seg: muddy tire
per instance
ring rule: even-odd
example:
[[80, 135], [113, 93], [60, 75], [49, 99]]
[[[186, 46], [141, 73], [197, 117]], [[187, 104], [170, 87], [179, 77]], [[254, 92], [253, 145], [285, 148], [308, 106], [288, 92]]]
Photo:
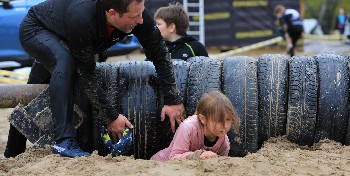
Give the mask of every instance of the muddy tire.
[[[350, 145], [350, 118], [349, 116], [347, 130], [346, 138], [344, 144], [348, 146]], [[349, 71], [350, 69], [350, 56], [349, 54], [346, 58], [348, 65]]]
[[[49, 87], [41, 93], [29, 103], [25, 106], [21, 105], [17, 105], [14, 110], [9, 117], [10, 123], [19, 131], [31, 142], [39, 146], [52, 145], [56, 142], [53, 137], [53, 128], [52, 115], [50, 105]], [[85, 99], [84, 95], [82, 95], [83, 91], [77, 84], [74, 89], [74, 95], [73, 102], [74, 100], [72, 117], [73, 119], [73, 123], [77, 131], [79, 139], [78, 140], [80, 147], [88, 151], [92, 150], [91, 146], [92, 134], [88, 128], [92, 124], [87, 121], [91, 118], [91, 114], [88, 113], [90, 108], [89, 103], [83, 103], [80, 101]], [[81, 132], [87, 132], [83, 137]]]
[[[96, 76], [103, 91], [108, 95], [107, 98], [111, 103], [113, 107], [113, 108], [118, 109], [119, 101], [118, 103], [119, 91], [118, 80], [119, 76], [118, 73], [119, 67], [119, 63], [114, 63], [104, 62], [102, 63], [97, 63], [97, 65], [95, 71]], [[104, 124], [103, 119], [104, 119], [103, 114], [99, 114], [99, 112], [96, 108], [92, 110], [93, 122], [93, 129], [92, 127], [93, 135], [93, 141], [94, 141], [93, 145], [95, 149], [96, 150], [97, 150], [99, 155], [104, 156], [105, 156], [110, 153], [109, 149], [106, 147], [101, 138], [101, 127], [104, 126], [106, 127], [106, 124]]]
[[325, 53], [314, 56], [318, 64], [319, 76], [320, 93], [318, 103], [318, 116], [316, 126], [315, 142], [318, 142], [319, 140], [327, 138], [344, 144], [346, 136], [349, 116], [349, 69], [348, 65], [347, 60], [344, 56], [339, 55], [330, 53]]
[[[176, 82], [178, 88], [180, 92], [180, 94], [184, 101], [184, 105], [186, 108], [187, 92], [187, 82], [190, 64], [190, 63], [185, 61], [179, 60], [174, 60], [173, 63], [173, 67], [177, 81]], [[169, 146], [173, 138], [174, 134], [171, 129], [171, 126], [170, 121], [168, 116], [166, 115], [164, 122], [160, 122], [160, 130], [161, 128], [160, 135], [160, 142], [159, 140], [160, 145], [160, 149], [163, 149]], [[164, 105], [163, 93], [161, 91], [161, 84], [159, 84], [159, 95], [157, 96], [160, 101], [158, 116], [159, 117], [160, 117], [161, 109]], [[175, 123], [177, 129], [178, 126], [177, 123]]]
[[159, 143], [158, 134], [160, 122], [160, 118], [157, 114], [157, 102], [158, 78], [157, 80], [155, 69], [152, 63], [153, 62], [146, 61], [142, 62], [121, 62], [119, 69], [119, 88], [120, 92], [119, 103], [120, 107], [118, 108], [120, 113], [126, 116], [134, 126], [133, 131], [133, 154], [136, 159], [149, 159], [154, 154], [159, 151]]
[[258, 100], [257, 77], [257, 59], [249, 57], [242, 56], [238, 57], [232, 57], [222, 60], [222, 90], [225, 95], [230, 99], [237, 113], [239, 120], [240, 118], [239, 133], [235, 135], [232, 128], [228, 134], [230, 142], [230, 149], [229, 156], [236, 156], [241, 157], [245, 156], [248, 152], [253, 153], [258, 150]]
[[206, 58], [200, 59], [195, 59], [190, 58], [191, 64], [189, 70], [187, 90], [187, 95], [186, 110], [187, 116], [194, 114], [196, 107], [201, 96], [205, 93], [212, 91], [221, 91], [221, 66], [220, 61]]
[[286, 131], [287, 135], [287, 139], [292, 142], [301, 145], [307, 145], [311, 146], [314, 141], [315, 129], [317, 113], [318, 87], [318, 74], [316, 60], [312, 57], [303, 56], [305, 57], [293, 57], [289, 62], [289, 88], [288, 109]]
[[258, 96], [259, 102], [259, 147], [261, 147], [264, 141], [266, 141], [270, 137], [274, 137], [284, 135], [286, 134], [287, 105], [288, 89], [288, 57], [283, 55], [275, 54], [264, 54], [259, 57], [258, 64], [258, 88], [259, 92]]

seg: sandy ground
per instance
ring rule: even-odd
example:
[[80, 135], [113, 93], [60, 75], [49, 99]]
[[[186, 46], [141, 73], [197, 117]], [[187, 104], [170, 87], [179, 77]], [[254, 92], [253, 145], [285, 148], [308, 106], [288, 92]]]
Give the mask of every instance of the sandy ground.
[[[162, 163], [153, 161], [143, 160], [136, 160], [131, 157], [101, 157], [95, 154], [90, 157], [85, 157], [72, 159], [60, 157], [57, 155], [50, 154], [50, 149], [35, 149], [35, 147], [29, 147], [25, 153], [13, 158], [4, 160], [0, 160], [0, 175], [24, 175], [28, 176], [33, 175], [152, 175], [156, 176], [163, 175], [167, 175], [171, 176], [176, 175], [350, 175], [350, 146], [343, 146], [339, 143], [328, 140], [324, 140], [310, 147], [299, 146], [290, 142], [284, 137], [270, 138], [257, 153], [252, 153], [242, 158], [238, 157], [223, 157], [204, 160], [175, 160]], [[9, 124], [6, 117], [11, 113], [12, 109], [0, 109], [0, 152], [3, 152], [6, 144], [8, 129]]]
[[[95, 154], [90, 157], [86, 157], [70, 159], [50, 154], [50, 149], [35, 149], [30, 143], [26, 152], [14, 158], [10, 158], [5, 160], [0, 160], [0, 175], [24, 175], [28, 176], [35, 175], [156, 175], [215, 175], [252, 175], [256, 176], [263, 175], [350, 175], [350, 146], [343, 146], [339, 143], [328, 140], [323, 140], [311, 147], [299, 146], [288, 141], [285, 136], [274, 138], [270, 138], [258, 152], [250, 154], [242, 158], [238, 157], [223, 157], [204, 160], [176, 160], [165, 162], [159, 162], [144, 160], [136, 160], [131, 157], [101, 157]], [[6, 144], [9, 125], [6, 117], [12, 112], [12, 108], [0, 109], [0, 153], [3, 153]], [[277, 48], [276, 50], [264, 50], [242, 53], [242, 55], [253, 56], [266, 53], [270, 54], [283, 52], [283, 50]], [[108, 61], [131, 60], [142, 60], [144, 56], [139, 54], [112, 58]], [[299, 54], [311, 55], [320, 52], [319, 50], [313, 50], [305, 47], [298, 50]], [[344, 47], [345, 51], [338, 51], [346, 55], [350, 46]], [[340, 48], [336, 42], [334, 48]], [[310, 50], [310, 52], [305, 52], [305, 50]]]

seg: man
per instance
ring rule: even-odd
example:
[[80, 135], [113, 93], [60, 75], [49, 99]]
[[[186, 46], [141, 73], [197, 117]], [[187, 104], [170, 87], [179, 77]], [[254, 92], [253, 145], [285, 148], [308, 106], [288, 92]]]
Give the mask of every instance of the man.
[[297, 42], [301, 37], [303, 30], [303, 26], [302, 22], [300, 18], [300, 15], [296, 10], [292, 9], [287, 9], [282, 5], [277, 5], [274, 10], [275, 15], [279, 20], [280, 25], [282, 29], [283, 36], [286, 41], [287, 47], [286, 46], [287, 52], [291, 57], [294, 56], [294, 50]]
[[[31, 71], [28, 82], [29, 84], [50, 83], [50, 102], [54, 127], [53, 131], [56, 143], [52, 149], [53, 153], [68, 157], [90, 156], [77, 145], [75, 130], [71, 122], [72, 112], [72, 88], [78, 79], [81, 83], [93, 107], [98, 109], [103, 115], [103, 120], [113, 138], [120, 137], [126, 126], [132, 129], [132, 125], [126, 117], [120, 114], [113, 109], [104, 92], [101, 88], [94, 73], [96, 64], [94, 58], [94, 54], [102, 52], [129, 34], [135, 34], [145, 51], [145, 55], [154, 63], [159, 79], [163, 83], [164, 99], [165, 105], [162, 110], [161, 120], [167, 114], [171, 121], [171, 129], [175, 131], [175, 119], [179, 124], [184, 119], [185, 113], [181, 98], [177, 89], [171, 61], [163, 39], [152, 18], [144, 7], [144, 0], [48, 0], [30, 8], [20, 27], [20, 39], [23, 49], [36, 59]], [[9, 157], [15, 156], [24, 151], [25, 139], [12, 145], [11, 141], [19, 140], [11, 134], [21, 134], [11, 125], [8, 143], [4, 156]], [[22, 150], [12, 151], [18, 149]]]

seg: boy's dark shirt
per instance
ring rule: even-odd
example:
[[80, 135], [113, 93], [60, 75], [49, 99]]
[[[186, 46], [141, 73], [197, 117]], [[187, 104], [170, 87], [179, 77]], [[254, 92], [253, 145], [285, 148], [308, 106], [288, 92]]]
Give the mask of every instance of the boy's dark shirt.
[[203, 44], [198, 41], [197, 39], [192, 36], [188, 35], [185, 35], [173, 42], [170, 42], [166, 41], [166, 45], [168, 49], [171, 54], [171, 58], [174, 59], [180, 59], [186, 61], [188, 58], [196, 56], [204, 56], [208, 57], [208, 53], [206, 49], [203, 45]]

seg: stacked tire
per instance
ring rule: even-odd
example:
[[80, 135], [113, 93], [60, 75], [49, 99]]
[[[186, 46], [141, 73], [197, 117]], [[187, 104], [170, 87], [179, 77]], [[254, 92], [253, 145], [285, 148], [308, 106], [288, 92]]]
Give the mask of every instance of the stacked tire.
[[[259, 150], [263, 143], [271, 137], [286, 135], [288, 140], [297, 144], [310, 146], [319, 141], [327, 138], [348, 145], [350, 140], [349, 113], [349, 59], [333, 53], [324, 53], [313, 56], [298, 56], [290, 58], [286, 56], [277, 54], [264, 54], [257, 59], [244, 56], [238, 56], [215, 60], [205, 57], [195, 57], [186, 61], [174, 61], [173, 66], [177, 80], [177, 85], [184, 100], [187, 115], [194, 114], [196, 106], [202, 94], [211, 91], [222, 91], [232, 102], [237, 112], [240, 122], [238, 135], [231, 129], [228, 134], [231, 144], [229, 155], [241, 157]], [[118, 110], [129, 118], [136, 127], [134, 131], [134, 149], [132, 153], [137, 158], [148, 159], [157, 151], [170, 145], [173, 135], [168, 117], [164, 122], [160, 122], [160, 115], [161, 109], [164, 104], [160, 84], [157, 79], [153, 65], [149, 62], [123, 62], [110, 71], [115, 73], [117, 68], [118, 75], [103, 79], [117, 78], [116, 85], [109, 85], [110, 89], [108, 92], [119, 105]], [[117, 86], [117, 90], [112, 89]]]
[[[215, 60], [205, 57], [194, 57], [185, 62], [178, 60], [173, 61], [173, 67], [177, 80], [176, 84], [184, 101], [187, 116], [194, 114], [198, 101], [203, 94], [210, 91], [221, 91], [230, 99], [237, 112], [240, 121], [238, 134], [234, 133], [232, 128], [228, 133], [231, 147], [229, 155], [241, 157], [259, 150], [263, 143], [271, 137], [286, 135], [288, 140], [297, 144], [310, 146], [319, 141], [327, 138], [346, 145], [350, 145], [349, 92], [350, 88], [349, 75], [349, 58], [333, 53], [323, 53], [313, 56], [297, 56], [290, 58], [286, 56], [277, 54], [264, 54], [257, 59], [244, 56], [238, 56]], [[149, 159], [153, 154], [169, 145], [174, 134], [171, 130], [169, 119], [167, 116], [164, 122], [160, 122], [160, 113], [164, 104], [163, 93], [152, 62], [146, 61], [127, 61], [129, 62], [99, 63], [96, 69], [96, 76], [103, 90], [114, 108], [129, 119], [134, 126], [133, 133], [133, 148], [129, 154], [141, 159]], [[52, 144], [50, 115], [48, 90], [46, 90], [28, 105], [16, 108], [9, 118], [11, 123], [19, 129], [32, 143]], [[74, 118], [80, 143], [85, 150], [89, 151], [98, 150], [99, 155], [106, 155], [110, 153], [101, 140], [100, 131], [103, 124], [103, 117], [99, 113], [98, 109], [92, 109], [80, 87], [77, 85], [75, 93]]]

